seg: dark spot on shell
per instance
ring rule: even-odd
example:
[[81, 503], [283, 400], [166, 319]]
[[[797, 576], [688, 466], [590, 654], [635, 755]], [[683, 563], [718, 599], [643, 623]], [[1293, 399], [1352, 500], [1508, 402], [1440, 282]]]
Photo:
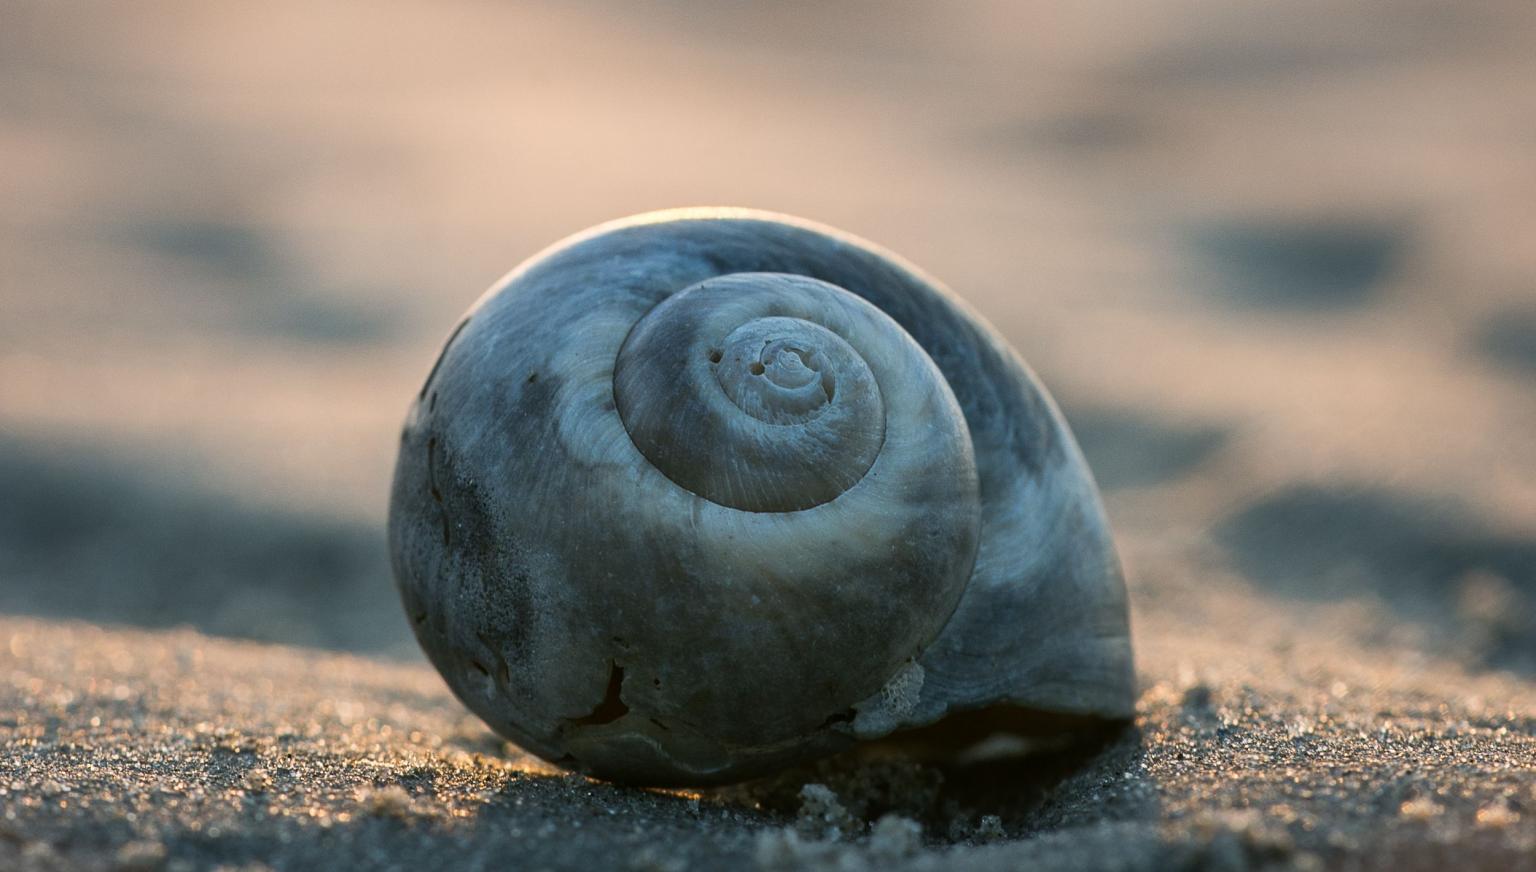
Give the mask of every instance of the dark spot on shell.
[[437, 485], [435, 464], [436, 466], [436, 453], [437, 437], [429, 438], [427, 446], [427, 467], [430, 493], [434, 501], [440, 505], [443, 503], [443, 496]]
[[483, 633], [476, 633], [477, 638], [492, 654], [496, 662], [495, 678], [501, 690], [505, 693], [510, 681], [510, 668], [508, 662], [501, 652], [501, 647], [496, 640]]
[[475, 571], [458, 576], [470, 606], [463, 615], [469, 626], [462, 629], [474, 633], [484, 645], [515, 664], [525, 664], [532, 607], [529, 601], [530, 571], [518, 538], [497, 526], [479, 481], [449, 474], [444, 476], [446, 508], [453, 516], [454, 561]]
[[556, 396], [561, 384], [561, 379], [546, 374], [545, 376], [521, 379], [521, 384], [515, 391], [514, 406], [517, 414], [528, 420], [541, 421], [553, 423], [554, 407]]

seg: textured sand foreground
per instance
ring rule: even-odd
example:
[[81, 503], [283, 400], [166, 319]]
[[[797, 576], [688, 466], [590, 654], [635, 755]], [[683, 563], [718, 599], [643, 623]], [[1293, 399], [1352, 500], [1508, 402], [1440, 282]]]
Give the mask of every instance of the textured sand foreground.
[[[1021, 759], [932, 767], [891, 755], [833, 760], [760, 783], [700, 794], [622, 788], [562, 774], [497, 741], [450, 697], [432, 670], [310, 650], [213, 639], [191, 631], [145, 632], [7, 618], [0, 626], [6, 649], [0, 660], [0, 863], [23, 868], [187, 868], [264, 863], [274, 868], [775, 868], [1154, 869], [1180, 867], [1536, 868], [1536, 702], [1528, 686], [1506, 677], [1471, 678], [1417, 663], [1407, 651], [1346, 659], [1305, 633], [1291, 650], [1269, 626], [1256, 628], [1251, 645], [1153, 643], [1138, 722], [1100, 748], [1043, 749]], [[1180, 656], [1217, 666], [1191, 672]]]

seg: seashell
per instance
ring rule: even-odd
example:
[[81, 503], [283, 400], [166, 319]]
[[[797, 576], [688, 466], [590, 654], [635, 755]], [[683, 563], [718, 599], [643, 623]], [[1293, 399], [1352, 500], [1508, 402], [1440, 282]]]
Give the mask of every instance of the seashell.
[[559, 243], [517, 268], [477, 302], [449, 337], [404, 426], [388, 522], [395, 578], [419, 643], [457, 696], [501, 735], [548, 760], [604, 778], [650, 784], [707, 784], [747, 778], [863, 741], [982, 716], [1128, 718], [1133, 712], [1133, 674], [1124, 586], [1100, 499], [1079, 449], [1046, 392], [1004, 340], [952, 294], [896, 256], [833, 229], [762, 211], [701, 209], [653, 213], [603, 225]]

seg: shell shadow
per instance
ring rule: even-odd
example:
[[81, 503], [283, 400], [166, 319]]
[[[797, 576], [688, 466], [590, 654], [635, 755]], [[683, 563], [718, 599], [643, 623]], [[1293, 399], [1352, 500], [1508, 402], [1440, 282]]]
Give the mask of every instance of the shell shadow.
[[[876, 742], [753, 781], [707, 791], [710, 798], [768, 812], [814, 837], [823, 836], [828, 826], [868, 830], [884, 815], [893, 814], [919, 822], [932, 842], [954, 844], [1020, 838], [1062, 826], [1057, 800], [1063, 785], [1082, 780], [1121, 779], [1145, 751], [1140, 730], [1133, 725], [1082, 720], [1068, 724], [1056, 715], [1055, 724], [1066, 732], [1034, 734], [1040, 714], [1019, 713], [1030, 720], [1022, 734], [1011, 730], [1007, 711], [1003, 720], [965, 716]], [[1155, 792], [1147, 791], [1135, 807], [1105, 809], [1105, 818], [1154, 820], [1159, 813]], [[825, 786], [833, 797], [831, 807], [806, 796], [807, 785]]]
[[241, 504], [226, 494], [200, 489], [188, 478], [173, 479], [119, 458], [78, 452], [67, 454], [16, 441], [0, 441], [0, 611], [153, 627], [188, 625], [212, 634], [337, 649], [404, 654], [415, 650], [390, 583], [382, 532], [367, 524]]
[[1536, 540], [1497, 534], [1457, 505], [1385, 490], [1333, 488], [1309, 485], [1291, 488], [1255, 502], [1218, 525], [1215, 538], [1227, 548], [1237, 568], [1252, 579], [1287, 595], [1311, 599], [1337, 599], [1369, 594], [1391, 607], [1399, 616], [1437, 627], [1468, 645], [1472, 659], [1480, 665], [1536, 672]]

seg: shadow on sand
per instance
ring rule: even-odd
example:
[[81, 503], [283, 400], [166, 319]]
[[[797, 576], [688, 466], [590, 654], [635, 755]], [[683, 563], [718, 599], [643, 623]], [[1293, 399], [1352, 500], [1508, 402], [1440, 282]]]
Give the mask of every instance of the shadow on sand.
[[415, 648], [390, 580], [382, 531], [367, 525], [240, 504], [228, 494], [199, 489], [195, 482], [156, 477], [148, 470], [110, 456], [59, 452], [15, 441], [0, 441], [0, 607], [0, 611], [157, 627], [187, 624], [209, 633], [285, 643], [372, 652], [407, 653]]
[[1536, 672], [1536, 540], [1499, 535], [1457, 506], [1382, 489], [1297, 486], [1257, 501], [1223, 522], [1215, 532], [1244, 574], [1288, 595], [1318, 599], [1374, 595], [1408, 618], [1444, 627], [1473, 641], [1483, 665]]

